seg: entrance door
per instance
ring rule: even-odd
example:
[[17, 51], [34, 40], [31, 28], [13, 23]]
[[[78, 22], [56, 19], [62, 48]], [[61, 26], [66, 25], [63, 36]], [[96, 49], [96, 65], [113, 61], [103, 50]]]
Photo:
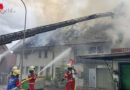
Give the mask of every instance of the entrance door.
[[130, 63], [121, 63], [120, 66], [120, 89], [123, 90], [130, 90]]
[[89, 87], [94, 88], [96, 87], [96, 69], [95, 68], [93, 69], [89, 69]]
[[113, 85], [112, 77], [110, 71], [106, 68], [97, 68], [97, 88], [99, 88], [99, 90], [101, 89], [102, 90], [114, 90], [113, 87], [112, 83]]

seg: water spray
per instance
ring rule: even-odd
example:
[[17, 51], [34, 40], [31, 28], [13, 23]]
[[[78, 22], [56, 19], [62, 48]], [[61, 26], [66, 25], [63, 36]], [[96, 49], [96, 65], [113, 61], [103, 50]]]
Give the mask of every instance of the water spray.
[[68, 56], [71, 50], [71, 48], [69, 48], [64, 51], [58, 56], [47, 65], [39, 72], [38, 73], [38, 77], [42, 71], [43, 72], [49, 67], [50, 67], [55, 63], [61, 60], [63, 60], [63, 58]]
[[[0, 55], [0, 61], [1, 63], [1, 59], [10, 53], [14, 53], [12, 52], [18, 48], [23, 46], [23, 41], [21, 40], [19, 41], [9, 49], [4, 52], [1, 54]], [[31, 38], [27, 39], [26, 38], [25, 43], [32, 41], [31, 40], [33, 39]]]

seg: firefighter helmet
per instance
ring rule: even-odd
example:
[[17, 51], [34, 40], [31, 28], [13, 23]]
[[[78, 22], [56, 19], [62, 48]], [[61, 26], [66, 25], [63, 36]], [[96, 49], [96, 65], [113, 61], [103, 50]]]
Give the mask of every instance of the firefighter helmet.
[[19, 69], [17, 69], [13, 71], [13, 75], [16, 76], [16, 75], [20, 75], [21, 73]]
[[35, 68], [35, 66], [30, 66], [30, 70], [34, 70]]
[[67, 64], [67, 67], [70, 68], [72, 67], [72, 64], [68, 63], [70, 64]]
[[17, 70], [19, 68], [17, 66], [13, 66], [12, 71]]

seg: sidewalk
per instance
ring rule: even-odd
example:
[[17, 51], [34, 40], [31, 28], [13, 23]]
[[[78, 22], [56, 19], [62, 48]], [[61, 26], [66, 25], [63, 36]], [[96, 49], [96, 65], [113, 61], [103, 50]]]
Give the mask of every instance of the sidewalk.
[[7, 90], [7, 85], [0, 85], [0, 90]]

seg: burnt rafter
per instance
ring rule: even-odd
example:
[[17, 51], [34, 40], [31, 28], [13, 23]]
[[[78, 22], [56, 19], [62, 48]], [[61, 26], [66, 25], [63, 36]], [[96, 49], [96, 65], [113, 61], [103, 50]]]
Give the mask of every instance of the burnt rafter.
[[[87, 21], [93, 19], [104, 17], [109, 17], [109, 16], [113, 17], [114, 14], [111, 12], [108, 12], [104, 13], [94, 14], [92, 15], [78, 18], [65, 21], [52, 24], [47, 25], [34, 28], [30, 29], [27, 29], [25, 32], [25, 38], [31, 37], [32, 36], [36, 36], [34, 35], [38, 34], [50, 31], [56, 30], [58, 28], [62, 28], [63, 27], [72, 25], [80, 22]], [[0, 45], [2, 45], [10, 43], [13, 41], [19, 40], [24, 38], [24, 31], [19, 31], [17, 32], [11, 33], [3, 35], [0, 36]]]

